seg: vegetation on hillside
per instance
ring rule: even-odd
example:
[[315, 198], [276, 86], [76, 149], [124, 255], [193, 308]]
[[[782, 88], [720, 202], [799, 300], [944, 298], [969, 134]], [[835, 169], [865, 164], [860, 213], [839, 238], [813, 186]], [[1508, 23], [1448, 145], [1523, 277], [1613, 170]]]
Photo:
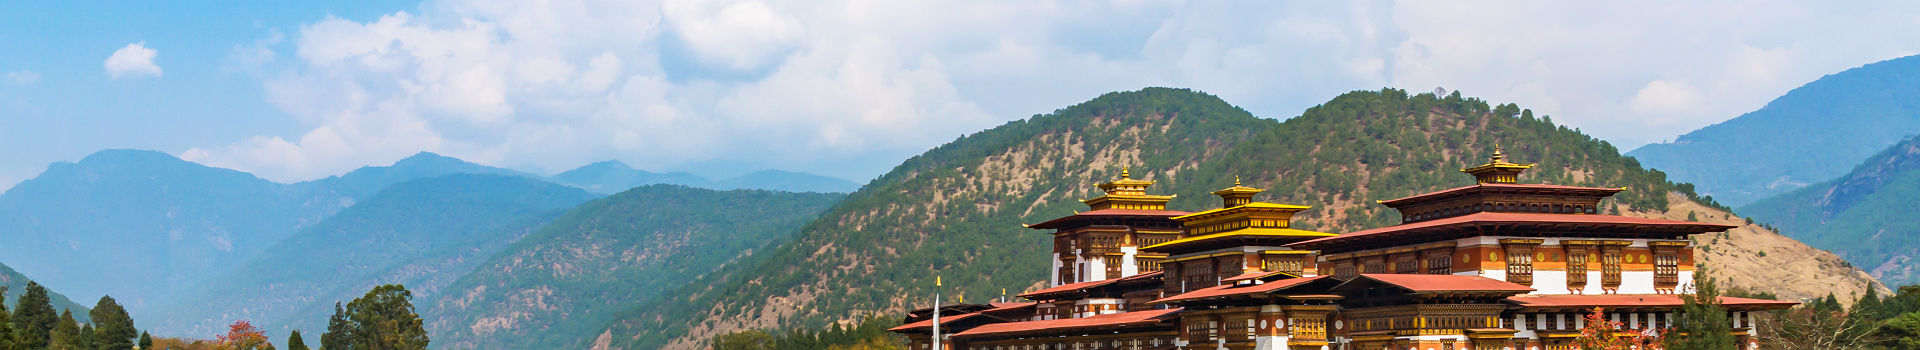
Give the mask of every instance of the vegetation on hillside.
[[[1668, 191], [1692, 194], [1690, 187], [1668, 183], [1661, 172], [1645, 170], [1608, 144], [1514, 105], [1495, 106], [1456, 94], [1444, 97], [1392, 89], [1348, 93], [1284, 122], [1257, 118], [1212, 96], [1183, 89], [1150, 88], [1140, 91], [1107, 94], [1085, 103], [969, 135], [911, 159], [863, 188], [810, 224], [794, 241], [676, 290], [673, 298], [636, 308], [610, 326], [615, 348], [656, 348], [675, 340], [704, 339], [719, 329], [746, 327], [817, 327], [861, 313], [901, 310], [930, 294], [934, 274], [947, 276], [952, 293], [991, 297], [1003, 288], [1019, 292], [1044, 280], [1049, 239], [1045, 234], [1020, 227], [1086, 209], [1076, 200], [1095, 196], [1093, 185], [1131, 167], [1133, 176], [1161, 182], [1152, 192], [1177, 195], [1169, 209], [1196, 211], [1218, 206], [1209, 192], [1229, 185], [1236, 175], [1251, 185], [1271, 188], [1259, 200], [1316, 206], [1301, 217], [1300, 226], [1336, 232], [1397, 222], [1397, 214], [1371, 202], [1472, 183], [1459, 169], [1482, 163], [1495, 147], [1503, 147], [1511, 160], [1541, 163], [1521, 181], [1628, 188], [1611, 201], [1629, 210], [1663, 211]], [[582, 346], [589, 339], [577, 338], [569, 345]]]
[[1912, 198], [1920, 197], [1920, 136], [1901, 142], [1871, 157], [1842, 177], [1757, 202], [1741, 208], [1742, 212], [1758, 221], [1778, 228], [1781, 233], [1822, 249], [1831, 250], [1851, 262], [1868, 270], [1882, 281], [1891, 285], [1920, 282], [1920, 223], [1910, 219], [1920, 208]]
[[905, 337], [886, 330], [899, 324], [899, 318], [871, 316], [849, 327], [836, 322], [821, 331], [795, 329], [784, 332], [756, 329], [728, 333], [715, 337], [711, 343], [713, 350], [906, 350], [908, 345]]
[[595, 335], [615, 313], [654, 299], [749, 252], [760, 250], [789, 238], [802, 225], [841, 198], [840, 194], [798, 193], [755, 190], [718, 191], [668, 185], [644, 186], [574, 207], [563, 216], [494, 255], [425, 305], [428, 325], [439, 343], [458, 348], [565, 348], [559, 344]]

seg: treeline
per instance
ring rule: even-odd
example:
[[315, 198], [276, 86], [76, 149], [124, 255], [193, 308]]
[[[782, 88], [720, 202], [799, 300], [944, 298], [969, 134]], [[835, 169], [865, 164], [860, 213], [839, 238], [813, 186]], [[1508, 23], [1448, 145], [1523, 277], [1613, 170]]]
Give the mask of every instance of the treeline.
[[[225, 334], [217, 335], [213, 341], [179, 338], [155, 338], [145, 332], [137, 331], [131, 317], [111, 296], [103, 296], [89, 312], [90, 322], [78, 322], [70, 310], [55, 315], [47, 289], [29, 280], [25, 292], [11, 311], [0, 302], [0, 350], [131, 350], [135, 349], [202, 350], [276, 350], [266, 334], [246, 320], [235, 321]], [[322, 335], [322, 349], [362, 350], [367, 349], [396, 350], [425, 350], [428, 345], [428, 336], [410, 301], [412, 294], [401, 285], [381, 285], [342, 307], [337, 303], [327, 332]], [[296, 329], [288, 336], [288, 350], [310, 350]], [[0, 287], [0, 295], [5, 295], [6, 287]]]
[[[111, 296], [103, 296], [89, 312], [90, 322], [79, 323], [69, 309], [56, 314], [47, 290], [36, 282], [29, 281], [24, 292], [19, 298], [13, 311], [0, 304], [0, 349], [15, 350], [131, 350], [136, 343], [136, 337], [143, 348], [151, 342], [151, 338], [135, 329], [132, 319]], [[5, 295], [6, 287], [0, 287], [0, 295]]]
[[[1920, 285], [1909, 285], [1898, 288], [1895, 295], [1883, 297], [1871, 286], [1849, 307], [1845, 306], [1833, 295], [1813, 300], [1793, 309], [1769, 313], [1759, 320], [1764, 342], [1771, 347], [1797, 349], [1920, 349]], [[1755, 297], [1769, 297], [1763, 294]]]
[[712, 347], [717, 350], [756, 350], [769, 349], [792, 350], [905, 350], [908, 342], [903, 336], [887, 331], [889, 327], [898, 326], [899, 320], [895, 318], [872, 316], [851, 327], [844, 327], [836, 322], [825, 329], [816, 331], [797, 329], [778, 334], [764, 330], [749, 330], [722, 334], [713, 338]]

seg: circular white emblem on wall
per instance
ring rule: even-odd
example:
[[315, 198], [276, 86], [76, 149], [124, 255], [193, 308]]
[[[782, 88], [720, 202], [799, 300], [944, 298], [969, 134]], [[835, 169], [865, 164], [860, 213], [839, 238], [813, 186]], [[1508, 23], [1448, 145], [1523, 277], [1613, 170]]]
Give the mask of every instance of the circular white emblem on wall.
[[1339, 329], [1343, 329], [1343, 321], [1339, 320], [1334, 321], [1334, 327], [1336, 330]]

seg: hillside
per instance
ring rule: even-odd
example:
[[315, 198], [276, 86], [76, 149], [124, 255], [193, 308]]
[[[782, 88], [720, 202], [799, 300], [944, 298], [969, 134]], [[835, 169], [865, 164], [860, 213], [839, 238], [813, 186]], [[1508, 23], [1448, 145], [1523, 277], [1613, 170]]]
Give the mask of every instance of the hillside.
[[231, 271], [186, 293], [162, 313], [169, 316], [152, 325], [163, 334], [197, 335], [214, 334], [235, 320], [248, 319], [274, 335], [300, 328], [314, 334], [323, 328], [333, 302], [352, 300], [376, 284], [403, 283], [419, 298], [435, 297], [442, 287], [468, 272], [480, 262], [557, 215], [562, 210], [595, 197], [583, 190], [516, 176], [459, 174], [411, 181], [393, 185], [370, 198], [284, 240]]
[[655, 298], [746, 253], [788, 239], [799, 227], [842, 197], [838, 194], [795, 193], [753, 190], [719, 191], [655, 184], [634, 189], [572, 208], [567, 214], [507, 248], [446, 289], [441, 297], [419, 304], [437, 348], [553, 348], [552, 342], [591, 336], [616, 313]]
[[1651, 144], [1627, 153], [1650, 167], [1667, 172], [1673, 180], [1696, 184], [1702, 193], [1735, 207], [1844, 175], [1853, 165], [1920, 130], [1920, 83], [1920, 56], [1910, 56], [1865, 65], [1824, 77], [1792, 90], [1759, 109], [1721, 123], [1690, 132], [1669, 143]]
[[[26, 290], [30, 279], [24, 275], [3, 264], [0, 264], [0, 288], [4, 288], [5, 294], [0, 296], [4, 301], [7, 308], [10, 312], [17, 312], [18, 299]], [[90, 314], [88, 313], [90, 307], [73, 301], [66, 296], [56, 291], [49, 289], [48, 294], [51, 304], [57, 312], [61, 310], [71, 310], [79, 322], [89, 322]]]
[[54, 163], [44, 172], [0, 194], [0, 242], [0, 259], [47, 285], [90, 301], [102, 295], [113, 295], [137, 319], [156, 319], [150, 312], [185, 289], [224, 273], [235, 262], [243, 261], [305, 227], [311, 226], [389, 185], [413, 179], [459, 173], [514, 173], [424, 152], [389, 166], [366, 167], [340, 176], [293, 184], [274, 183], [236, 170], [209, 167], [179, 159], [165, 153], [140, 150], [104, 150], [72, 163]]
[[1816, 247], [1831, 250], [1857, 265], [1867, 269], [1886, 283], [1896, 285], [1920, 282], [1920, 237], [1920, 224], [1913, 221], [1911, 216], [1920, 206], [1913, 199], [1920, 196], [1920, 137], [1907, 139], [1869, 158], [1844, 176], [1744, 206], [1740, 211], [1789, 235]]
[[[1316, 206], [1301, 216], [1298, 225], [1337, 233], [1397, 222], [1397, 213], [1369, 201], [1470, 184], [1471, 180], [1456, 170], [1479, 161], [1496, 146], [1503, 146], [1511, 158], [1542, 164], [1521, 181], [1628, 188], [1609, 202], [1629, 212], [1662, 213], [1693, 201], [1689, 186], [1668, 183], [1661, 173], [1645, 170], [1609, 145], [1513, 105], [1491, 106], [1477, 99], [1413, 95], [1394, 89], [1348, 93], [1284, 122], [1257, 118], [1212, 96], [1181, 89], [1150, 88], [1141, 91], [1106, 94], [1091, 101], [963, 137], [911, 159], [866, 186], [807, 226], [794, 241], [717, 272], [669, 294], [676, 297], [629, 310], [596, 338], [574, 340], [572, 347], [643, 349], [660, 347], [689, 348], [719, 332], [745, 328], [805, 327], [855, 318], [861, 313], [898, 311], [920, 301], [901, 297], [926, 295], [934, 274], [945, 276], [951, 293], [987, 299], [1003, 288], [1015, 291], [1037, 288], [1044, 275], [1048, 236], [1019, 226], [1069, 214], [1084, 208], [1077, 200], [1094, 196], [1094, 183], [1113, 178], [1126, 166], [1136, 177], [1159, 181], [1153, 192], [1178, 195], [1169, 208], [1201, 211], [1214, 205], [1207, 192], [1229, 185], [1235, 175], [1270, 190], [1260, 200]], [[1850, 275], [1850, 270], [1836, 266], [1797, 267], [1814, 274]], [[1762, 281], [1735, 281], [1739, 285], [1768, 286]], [[1801, 290], [1768, 289], [1793, 297]], [[1741, 245], [1743, 241], [1725, 240], [1712, 244]]]
[[557, 182], [583, 188], [598, 193], [616, 193], [640, 186], [656, 184], [667, 184], [721, 190], [744, 189], [757, 189], [796, 192], [845, 193], [859, 189], [859, 184], [849, 180], [814, 174], [775, 170], [762, 170], [731, 178], [715, 180], [685, 172], [658, 173], [635, 169], [619, 161], [602, 161], [557, 174], [551, 178]]

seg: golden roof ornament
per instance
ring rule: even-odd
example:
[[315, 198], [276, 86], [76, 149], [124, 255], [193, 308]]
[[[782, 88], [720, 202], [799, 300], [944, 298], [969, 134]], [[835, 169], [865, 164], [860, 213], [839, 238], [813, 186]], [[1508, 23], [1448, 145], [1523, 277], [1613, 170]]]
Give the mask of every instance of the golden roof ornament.
[[1229, 208], [1249, 204], [1253, 196], [1264, 191], [1263, 189], [1242, 186], [1239, 176], [1235, 176], [1234, 186], [1228, 188], [1213, 192], [1212, 193], [1222, 198], [1223, 202], [1223, 208]]
[[1464, 172], [1475, 176], [1478, 184], [1500, 183], [1507, 184], [1516, 183], [1518, 175], [1534, 166], [1536, 164], [1519, 164], [1506, 161], [1504, 153], [1500, 147], [1496, 147], [1493, 154], [1489, 158], [1489, 163], [1461, 170]]
[[1081, 201], [1094, 210], [1113, 209], [1164, 210], [1165, 204], [1172, 196], [1148, 195], [1146, 192], [1156, 181], [1131, 179], [1130, 168], [1124, 166], [1119, 179], [1099, 184], [1096, 186], [1106, 194], [1096, 198]]

